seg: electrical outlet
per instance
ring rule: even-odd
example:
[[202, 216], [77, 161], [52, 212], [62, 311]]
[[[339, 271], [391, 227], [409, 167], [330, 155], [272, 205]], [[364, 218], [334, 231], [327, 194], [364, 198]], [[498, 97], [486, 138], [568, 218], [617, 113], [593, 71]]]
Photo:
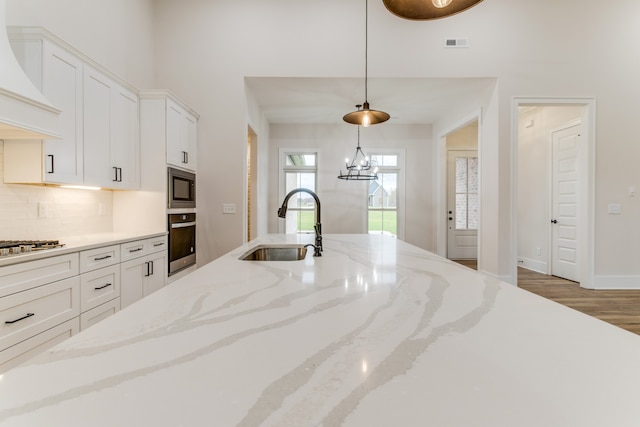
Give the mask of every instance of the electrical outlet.
[[234, 204], [223, 204], [223, 214], [235, 214], [236, 212], [236, 205]]
[[48, 202], [38, 202], [38, 217], [41, 218], [47, 218], [49, 215], [49, 209]]

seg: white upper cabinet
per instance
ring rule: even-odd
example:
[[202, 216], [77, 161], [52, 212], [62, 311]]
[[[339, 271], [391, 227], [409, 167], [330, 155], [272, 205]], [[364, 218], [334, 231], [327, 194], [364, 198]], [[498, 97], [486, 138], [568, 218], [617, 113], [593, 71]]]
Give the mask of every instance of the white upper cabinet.
[[4, 141], [4, 183], [42, 183], [87, 185], [113, 189], [139, 189], [140, 182], [139, 100], [137, 94], [127, 88], [125, 84], [78, 51], [44, 30], [25, 30], [10, 34], [12, 49], [25, 72], [51, 103], [61, 110], [61, 140], [37, 140]]
[[166, 109], [167, 163], [171, 165], [190, 170], [195, 172], [197, 167], [197, 118], [187, 110], [171, 99], [167, 99]]
[[113, 83], [99, 72], [87, 66], [84, 75], [84, 133], [85, 145], [84, 149], [85, 167], [85, 180], [87, 184], [105, 187], [110, 186], [115, 180], [115, 175], [111, 173], [110, 164], [111, 118], [111, 92]]
[[62, 140], [26, 141], [5, 141], [4, 170], [4, 178], [6, 183], [46, 183], [83, 184], [83, 111], [82, 106], [83, 64], [80, 59], [47, 40], [12, 40], [12, 46], [19, 61], [32, 81], [50, 102], [62, 111], [60, 117]]
[[120, 86], [116, 86], [112, 93], [113, 113], [111, 149], [111, 168], [113, 175], [117, 174], [116, 181], [114, 188], [127, 189], [137, 189], [140, 185], [140, 148], [139, 125], [139, 101], [137, 95]]
[[85, 184], [103, 187], [122, 189], [135, 189], [139, 187], [139, 161], [138, 100], [137, 96], [93, 68], [85, 65], [84, 82], [84, 140]]

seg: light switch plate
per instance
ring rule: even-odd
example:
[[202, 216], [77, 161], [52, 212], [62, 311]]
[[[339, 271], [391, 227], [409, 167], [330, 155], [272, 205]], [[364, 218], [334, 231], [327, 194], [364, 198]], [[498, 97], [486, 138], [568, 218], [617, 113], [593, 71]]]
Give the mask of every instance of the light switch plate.
[[621, 204], [615, 203], [610, 203], [612, 204], [608, 204], [608, 214], [620, 214], [622, 213], [622, 209]]
[[234, 204], [223, 204], [223, 214], [235, 214], [236, 212], [236, 205]]

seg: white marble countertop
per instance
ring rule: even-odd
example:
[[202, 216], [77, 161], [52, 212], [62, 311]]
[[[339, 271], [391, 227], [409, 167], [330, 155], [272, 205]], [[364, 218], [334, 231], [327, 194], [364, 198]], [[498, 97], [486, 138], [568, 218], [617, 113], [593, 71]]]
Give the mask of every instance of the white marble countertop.
[[108, 245], [125, 243], [136, 240], [156, 237], [168, 234], [165, 230], [164, 232], [138, 234], [134, 233], [121, 233], [115, 232], [88, 234], [84, 235], [67, 237], [58, 241], [65, 246], [56, 248], [0, 257], [0, 267], [11, 265], [74, 252], [91, 249]]
[[[617, 426], [640, 426], [640, 337], [476, 272], [390, 237], [359, 235], [325, 235], [323, 256], [294, 262], [261, 262], [237, 260], [250, 247], [245, 245], [125, 309], [0, 377], [0, 426], [10, 426], [509, 426]], [[249, 244], [311, 242], [311, 236], [272, 235]]]

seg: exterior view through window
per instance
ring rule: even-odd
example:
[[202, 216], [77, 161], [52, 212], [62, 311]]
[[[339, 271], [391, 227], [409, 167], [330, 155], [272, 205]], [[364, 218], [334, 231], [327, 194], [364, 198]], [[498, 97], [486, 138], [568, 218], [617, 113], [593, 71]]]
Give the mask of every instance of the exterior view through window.
[[[285, 153], [284, 170], [284, 195], [297, 188], [306, 188], [316, 193], [317, 153]], [[312, 196], [303, 192], [295, 194], [289, 199], [285, 223], [285, 233], [289, 234], [296, 233], [313, 233], [315, 221], [315, 202]]]
[[394, 154], [375, 154], [370, 156], [373, 164], [378, 166], [378, 179], [370, 182], [368, 189], [368, 234], [386, 234], [398, 237], [398, 179], [399, 173], [398, 156]]
[[457, 230], [477, 230], [478, 226], [478, 161], [478, 157], [457, 157], [455, 166], [456, 176], [455, 226]]

